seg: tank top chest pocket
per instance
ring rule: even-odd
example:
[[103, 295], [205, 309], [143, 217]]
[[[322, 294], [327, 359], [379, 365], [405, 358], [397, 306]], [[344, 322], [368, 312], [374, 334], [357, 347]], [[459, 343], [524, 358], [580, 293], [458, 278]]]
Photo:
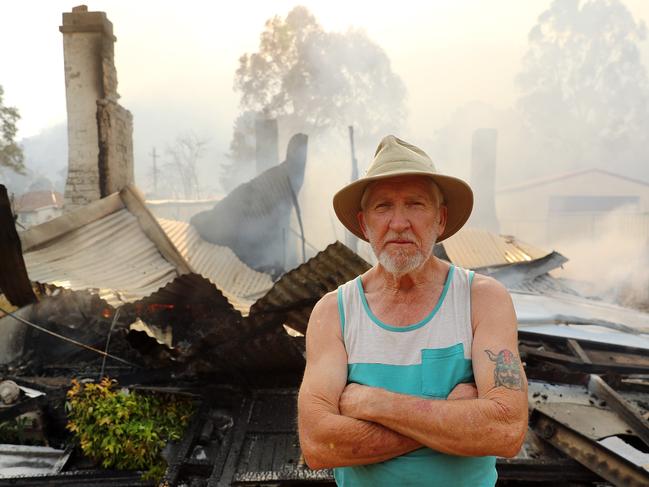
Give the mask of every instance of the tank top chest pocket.
[[473, 374], [471, 360], [465, 359], [463, 342], [448, 347], [436, 349], [422, 349], [421, 372], [421, 389], [422, 395], [445, 399], [456, 385], [463, 382], [471, 382], [473, 379]]

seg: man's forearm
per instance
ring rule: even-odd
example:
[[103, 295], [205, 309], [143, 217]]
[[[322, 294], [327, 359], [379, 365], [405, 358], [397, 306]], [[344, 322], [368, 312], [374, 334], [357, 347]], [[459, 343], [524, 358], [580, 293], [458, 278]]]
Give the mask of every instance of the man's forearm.
[[368, 388], [367, 401], [354, 408], [351, 415], [360, 419], [377, 423], [443, 453], [467, 456], [482, 456], [486, 455], [513, 456], [518, 452], [527, 428], [527, 408], [511, 408], [503, 405], [508, 401], [501, 401], [499, 397], [477, 399], [449, 401], [445, 400], [434, 400], [394, 393], [382, 389]]
[[306, 420], [300, 419], [302, 450], [308, 465], [312, 468], [316, 469], [368, 464], [381, 462], [412, 451], [423, 446], [418, 442], [378, 424], [331, 413], [322, 413], [316, 420], [312, 420], [313, 424], [305, 424]]

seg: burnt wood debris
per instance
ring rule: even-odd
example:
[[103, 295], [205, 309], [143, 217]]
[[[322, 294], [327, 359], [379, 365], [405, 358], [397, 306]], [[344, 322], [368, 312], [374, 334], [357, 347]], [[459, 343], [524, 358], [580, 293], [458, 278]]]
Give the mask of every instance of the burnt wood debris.
[[[117, 103], [113, 26], [104, 14], [79, 6], [64, 14], [62, 30], [67, 77], [73, 70], [79, 75], [66, 81], [71, 157], [63, 215], [18, 233], [6, 187], [0, 185], [0, 444], [0, 486], [125, 486], [334, 485], [331, 470], [309, 470], [301, 455], [296, 427], [296, 396], [305, 365], [305, 336], [311, 311], [319, 298], [370, 268], [356, 251], [357, 241], [334, 242], [317, 252], [309, 243], [302, 224], [291, 226], [291, 215], [301, 216], [299, 205], [308, 157], [308, 136], [295, 133], [287, 143], [285, 160], [278, 164], [277, 120], [258, 121], [257, 175], [209, 208], [181, 221], [155, 215], [133, 182], [131, 114]], [[435, 255], [459, 266], [495, 277], [509, 289], [518, 316], [520, 357], [529, 381], [530, 424], [523, 448], [515, 458], [497, 460], [498, 486], [649, 486], [649, 314], [584, 297], [568, 283], [549, 274], [569, 260], [558, 252], [539, 249], [510, 236], [499, 236], [492, 204], [482, 207], [492, 218], [489, 228], [467, 227], [434, 248]], [[160, 394], [191, 399], [196, 405], [181, 437], [168, 443], [162, 453], [167, 465], [159, 483], [142, 477], [142, 472], [106, 469], [84, 456], [67, 429], [66, 394], [73, 380], [97, 383], [106, 375], [131, 394]], [[474, 170], [495, 162], [496, 131], [486, 129], [474, 136]], [[513, 358], [494, 349], [491, 359], [506, 366]], [[485, 187], [478, 196], [491, 199], [492, 191]], [[88, 82], [91, 73], [100, 73], [98, 84]], [[356, 165], [352, 128], [352, 159]], [[494, 179], [489, 168], [484, 179]]]

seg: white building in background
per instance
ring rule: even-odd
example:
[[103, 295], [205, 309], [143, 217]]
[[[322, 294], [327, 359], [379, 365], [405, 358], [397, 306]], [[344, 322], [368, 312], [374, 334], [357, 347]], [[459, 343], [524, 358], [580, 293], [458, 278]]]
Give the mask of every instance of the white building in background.
[[649, 238], [649, 183], [599, 169], [587, 169], [501, 188], [496, 193], [496, 206], [502, 234], [510, 234], [539, 245], [554, 245], [558, 242], [576, 238], [591, 238], [606, 232], [617, 231], [624, 235], [636, 237]]
[[14, 201], [13, 208], [17, 218], [17, 222], [25, 229], [39, 224], [60, 216], [63, 211], [63, 194], [52, 190], [41, 190], [39, 191], [33, 191], [23, 194]]

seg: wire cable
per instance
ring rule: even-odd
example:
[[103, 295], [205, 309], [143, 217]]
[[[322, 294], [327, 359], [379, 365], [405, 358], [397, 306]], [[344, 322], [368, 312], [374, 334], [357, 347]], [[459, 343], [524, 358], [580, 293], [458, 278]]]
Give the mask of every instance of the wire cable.
[[18, 316], [14, 313], [6, 310], [0, 306], [0, 311], [27, 325], [45, 333], [85, 349], [96, 353], [105, 357], [111, 358], [130, 366], [140, 368], [139, 366], [119, 357], [113, 355], [73, 339], [64, 336], [40, 326]]

